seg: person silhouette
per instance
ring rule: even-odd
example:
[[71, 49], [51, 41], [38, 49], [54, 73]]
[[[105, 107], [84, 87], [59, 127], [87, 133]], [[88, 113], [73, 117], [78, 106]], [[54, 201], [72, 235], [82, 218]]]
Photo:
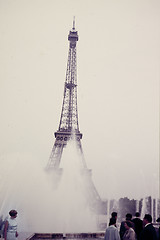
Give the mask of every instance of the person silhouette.
[[134, 223], [132, 221], [132, 214], [128, 213], [126, 215], [126, 220], [121, 222], [120, 229], [120, 236], [122, 240], [123, 238], [123, 236], [125, 232], [126, 231], [125, 224], [126, 221], [130, 221], [133, 229], [134, 229]]
[[137, 240], [141, 239], [140, 238], [140, 234], [143, 229], [143, 222], [140, 218], [140, 213], [138, 212], [135, 213], [135, 218], [132, 219], [133, 224], [134, 222], [136, 237], [137, 235]]
[[120, 240], [120, 236], [118, 230], [116, 226], [116, 218], [111, 218], [109, 223], [109, 227], [106, 229], [105, 236], [104, 240]]
[[126, 229], [126, 230], [122, 238], [124, 240], [136, 240], [136, 235], [134, 230], [133, 230], [131, 221], [125, 221], [124, 226]]
[[18, 238], [17, 227], [17, 223], [16, 219], [17, 215], [17, 211], [15, 210], [11, 210], [9, 213], [10, 217], [11, 218], [9, 218], [5, 221], [4, 232], [4, 240], [16, 240], [17, 236]]
[[140, 235], [140, 240], [157, 240], [156, 230], [155, 229], [153, 225], [152, 224], [152, 216], [149, 214], [145, 214], [144, 218], [143, 219], [143, 223], [144, 227]]

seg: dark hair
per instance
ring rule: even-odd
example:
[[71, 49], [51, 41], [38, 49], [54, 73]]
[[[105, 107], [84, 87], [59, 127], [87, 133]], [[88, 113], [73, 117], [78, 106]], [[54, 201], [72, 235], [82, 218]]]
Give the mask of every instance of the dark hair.
[[140, 217], [140, 213], [138, 212], [136, 212], [135, 215], [136, 217]]
[[150, 224], [152, 221], [152, 216], [149, 214], [145, 214], [144, 219], [146, 219]]
[[116, 218], [110, 218], [109, 226], [115, 224], [116, 222]]
[[132, 221], [125, 221], [125, 223], [129, 226], [127, 227], [132, 227], [133, 226], [131, 222]]
[[10, 216], [13, 217], [17, 215], [17, 211], [15, 210], [11, 210], [9, 213]]
[[112, 212], [112, 215], [111, 213], [112, 218], [118, 217], [117, 216], [117, 212]]
[[126, 215], [126, 220], [131, 220], [132, 218], [132, 214], [128, 213]]
[[156, 222], [160, 222], [160, 216], [156, 221]]

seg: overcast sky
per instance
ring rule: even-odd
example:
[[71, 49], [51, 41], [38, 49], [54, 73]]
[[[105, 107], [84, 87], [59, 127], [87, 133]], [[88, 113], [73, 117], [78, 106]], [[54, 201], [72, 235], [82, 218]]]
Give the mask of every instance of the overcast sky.
[[[151, 195], [158, 198], [159, 167], [159, 103], [160, 51], [160, 0], [154, 0], [25, 0], [0, 0], [0, 107], [1, 111], [0, 126], [0, 149], [1, 167], [9, 160], [20, 156], [22, 163], [29, 155], [32, 160], [37, 159], [41, 166], [46, 166], [55, 139], [53, 133], [58, 130], [61, 111], [69, 45], [67, 40], [69, 31], [72, 27], [73, 15], [76, 19], [76, 29], [79, 35], [79, 40], [77, 44], [77, 65], [79, 128], [83, 135], [82, 144], [88, 168], [92, 169], [92, 178], [100, 195], [104, 198], [117, 198], [126, 196], [137, 199]], [[30, 168], [34, 165], [29, 160]], [[17, 165], [15, 170], [19, 171]]]

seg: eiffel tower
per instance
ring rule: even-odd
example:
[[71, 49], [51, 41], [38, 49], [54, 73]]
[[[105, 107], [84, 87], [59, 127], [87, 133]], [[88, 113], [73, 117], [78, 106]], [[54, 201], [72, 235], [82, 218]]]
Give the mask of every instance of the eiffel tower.
[[92, 181], [91, 176], [91, 170], [87, 168], [83, 152], [81, 143], [82, 135], [79, 130], [78, 116], [77, 103], [77, 74], [76, 51], [76, 44], [78, 40], [78, 33], [75, 29], [75, 18], [73, 21], [73, 27], [68, 36], [69, 45], [69, 49], [67, 66], [66, 77], [64, 87], [64, 92], [62, 108], [59, 126], [58, 131], [54, 132], [55, 138], [55, 142], [53, 146], [49, 160], [47, 166], [47, 170], [50, 171], [52, 170], [60, 175], [61, 175], [62, 169], [60, 169], [60, 163], [63, 151], [67, 144], [70, 139], [74, 137], [77, 147], [82, 159], [83, 169], [83, 176], [85, 176], [87, 186], [88, 190], [88, 197], [90, 201], [90, 205], [92, 209], [93, 209], [97, 212], [101, 212], [102, 208], [102, 201]]

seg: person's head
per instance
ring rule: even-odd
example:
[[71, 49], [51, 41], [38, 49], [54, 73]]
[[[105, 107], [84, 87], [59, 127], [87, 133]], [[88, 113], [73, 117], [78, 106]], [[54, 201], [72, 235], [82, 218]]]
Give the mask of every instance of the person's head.
[[126, 220], [131, 220], [132, 218], [132, 214], [128, 213], [126, 215]]
[[144, 219], [143, 217], [143, 222], [144, 226], [149, 223], [152, 223], [152, 216], [149, 214], [145, 214]]
[[111, 218], [116, 218], [117, 220], [117, 212], [112, 212], [111, 216], [113, 217]]
[[12, 218], [16, 218], [17, 216], [17, 211], [15, 210], [11, 210], [9, 213], [9, 214]]
[[110, 218], [109, 226], [117, 224], [116, 223], [116, 218]]
[[135, 215], [136, 217], [140, 217], [140, 213], [138, 212], [136, 212]]
[[158, 217], [156, 221], [156, 222], [160, 223], [160, 217]]
[[132, 227], [132, 223], [129, 221], [125, 221], [124, 225], [127, 230]]

